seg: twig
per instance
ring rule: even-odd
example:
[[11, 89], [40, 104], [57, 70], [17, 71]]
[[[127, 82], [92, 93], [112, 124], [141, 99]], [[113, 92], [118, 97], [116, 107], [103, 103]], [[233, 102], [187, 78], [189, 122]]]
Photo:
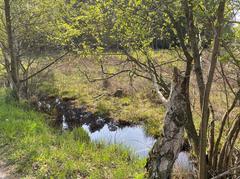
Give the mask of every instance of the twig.
[[92, 79], [88, 76], [86, 72], [82, 71], [79, 67], [78, 69], [86, 78], [89, 82], [94, 82], [101, 81], [105, 80], [110, 79], [122, 73], [130, 72], [132, 70], [123, 70], [116, 73], [112, 73], [112, 74], [106, 77], [102, 78], [96, 78]]

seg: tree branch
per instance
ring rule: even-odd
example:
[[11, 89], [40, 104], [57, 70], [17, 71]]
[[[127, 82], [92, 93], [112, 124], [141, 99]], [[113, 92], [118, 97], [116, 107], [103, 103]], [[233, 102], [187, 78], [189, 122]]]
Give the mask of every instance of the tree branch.
[[54, 60], [54, 61], [50, 63], [38, 71], [36, 72], [24, 79], [20, 80], [21, 83], [26, 81], [34, 77], [51, 66], [53, 65], [64, 57], [70, 52], [68, 51], [62, 55]]
[[207, 82], [205, 86], [203, 102], [202, 111], [202, 118], [200, 130], [200, 157], [200, 172], [199, 170], [200, 175], [199, 179], [205, 179], [207, 174], [206, 161], [206, 156], [207, 136], [207, 131], [209, 112], [208, 108], [209, 102], [209, 97], [212, 85], [214, 75], [217, 62], [219, 49], [220, 43], [220, 38], [222, 34], [222, 30], [224, 17], [224, 13], [226, 0], [221, 0], [219, 3], [217, 11], [217, 18], [215, 30], [213, 47], [211, 59], [211, 63], [209, 69]]

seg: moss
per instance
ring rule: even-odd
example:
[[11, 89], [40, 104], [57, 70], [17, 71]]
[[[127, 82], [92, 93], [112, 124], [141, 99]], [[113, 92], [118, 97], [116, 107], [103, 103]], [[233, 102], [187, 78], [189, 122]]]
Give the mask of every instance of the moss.
[[110, 105], [112, 105], [110, 101], [101, 101], [97, 103], [96, 108], [96, 113], [101, 116], [109, 116], [111, 111], [113, 110], [112, 106]]

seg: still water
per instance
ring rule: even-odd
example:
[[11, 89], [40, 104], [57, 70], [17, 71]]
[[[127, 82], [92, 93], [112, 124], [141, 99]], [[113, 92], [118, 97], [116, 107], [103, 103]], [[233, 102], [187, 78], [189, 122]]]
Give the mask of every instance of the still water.
[[[107, 123], [98, 130], [92, 131], [90, 126], [85, 124], [82, 126], [84, 130], [88, 133], [92, 141], [102, 141], [108, 144], [121, 144], [125, 146], [130, 149], [133, 153], [140, 157], [147, 157], [150, 150], [154, 144], [156, 140], [152, 137], [147, 135], [146, 134], [143, 127], [141, 126], [129, 126], [121, 127], [115, 126], [111, 123]], [[173, 172], [177, 170], [177, 175], [182, 174], [189, 176], [187, 177], [192, 176], [196, 172], [196, 168], [194, 166], [190, 157], [189, 153], [185, 152], [180, 152], [178, 157], [175, 162], [173, 168]]]
[[125, 127], [122, 128], [116, 127], [116, 129], [112, 130], [112, 126], [110, 125], [105, 124], [101, 130], [91, 133], [88, 125], [84, 125], [82, 126], [88, 133], [92, 141], [103, 141], [109, 144], [121, 144], [127, 147], [131, 150], [137, 155], [141, 157], [147, 157], [149, 151], [153, 145], [155, 141], [156, 140], [152, 137], [146, 135], [144, 130], [143, 127], [139, 126]]

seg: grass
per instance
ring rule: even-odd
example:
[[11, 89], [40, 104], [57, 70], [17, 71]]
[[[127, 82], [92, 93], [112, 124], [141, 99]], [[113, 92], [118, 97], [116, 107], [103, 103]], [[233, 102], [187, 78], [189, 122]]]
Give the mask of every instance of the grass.
[[16, 166], [17, 173], [21, 174], [26, 178], [78, 178], [91, 178], [95, 179], [100, 178], [143, 178], [145, 159], [138, 159], [122, 146], [112, 145], [108, 146], [100, 143], [91, 143], [87, 134], [81, 127], [70, 132], [60, 132], [52, 129], [47, 125], [43, 115], [32, 110], [27, 106], [23, 104], [17, 104], [10, 102], [6, 102], [6, 94], [2, 89], [0, 92], [0, 147], [1, 157], [4, 156], [7, 161]]
[[[48, 78], [41, 87], [42, 91], [49, 94], [58, 95], [64, 97], [76, 97], [80, 105], [86, 105], [90, 111], [95, 112], [103, 116], [108, 116], [116, 120], [123, 120], [135, 123], [144, 123], [145, 128], [147, 133], [154, 136], [159, 136], [162, 128], [165, 109], [158, 101], [158, 97], [154, 92], [153, 85], [144, 79], [136, 78], [133, 82], [133, 88], [129, 83], [129, 78], [128, 74], [122, 74], [107, 81], [107, 86], [104, 85], [104, 81], [98, 81], [91, 84], [79, 70], [80, 67], [81, 71], [86, 70], [92, 79], [102, 77], [100, 65], [97, 63], [99, 56], [86, 57], [80, 56], [71, 56], [61, 64], [52, 70], [52, 78]], [[216, 129], [218, 129], [222, 116], [226, 110], [226, 102], [223, 89], [222, 78], [219, 78], [217, 73], [213, 85], [210, 99], [212, 104], [214, 104], [215, 116], [218, 120], [216, 122]], [[193, 109], [193, 118], [197, 131], [199, 131], [201, 118], [201, 110], [199, 104], [199, 98], [195, 75], [192, 74], [190, 88], [191, 101]], [[115, 55], [103, 55], [102, 59], [105, 63], [104, 67], [106, 72], [113, 73], [119, 70], [116, 64], [125, 59], [127, 57]], [[162, 63], [176, 60], [179, 57], [172, 51], [166, 50], [162, 50], [157, 52], [151, 51], [151, 56]], [[161, 71], [166, 79], [170, 82], [172, 73], [171, 70], [173, 65], [182, 68], [184, 63], [181, 60], [176, 62], [165, 65]], [[114, 92], [119, 88], [123, 89], [124, 93], [123, 97], [114, 97]], [[234, 117], [239, 109], [237, 106], [230, 116], [230, 122], [233, 121]], [[231, 101], [233, 97], [229, 94], [229, 100]], [[145, 58], [138, 57], [142, 60]], [[206, 60], [206, 66], [208, 65]]]
[[[86, 78], [78, 69], [85, 70], [85, 66], [90, 72], [92, 78], [98, 78], [102, 75], [96, 60], [82, 57], [77, 58], [75, 57], [70, 57], [70, 59], [66, 60], [52, 71], [51, 78], [49, 78], [41, 84], [40, 91], [51, 95], [58, 95], [64, 97], [76, 97], [79, 105], [86, 105], [90, 111], [95, 112], [102, 116], [107, 116], [117, 120], [123, 120], [134, 123], [139, 123], [144, 122], [147, 134], [158, 136], [162, 127], [163, 117], [165, 110], [163, 106], [157, 102], [158, 97], [153, 91], [152, 84], [145, 80], [141, 79], [135, 79], [133, 86], [129, 85], [129, 77], [127, 73], [108, 80], [108, 86], [104, 88], [103, 81], [94, 82], [94, 83], [89, 82]], [[114, 66], [115, 61], [121, 61], [122, 56], [108, 55], [110, 56], [105, 57], [108, 62], [108, 69], [113, 73], [118, 70], [115, 64]], [[124, 93], [123, 97], [114, 97], [114, 92], [119, 88], [123, 89]], [[166, 50], [159, 56], [166, 61], [171, 58], [172, 58]], [[155, 55], [157, 59], [158, 55]], [[85, 65], [81, 63], [86, 63]]]

